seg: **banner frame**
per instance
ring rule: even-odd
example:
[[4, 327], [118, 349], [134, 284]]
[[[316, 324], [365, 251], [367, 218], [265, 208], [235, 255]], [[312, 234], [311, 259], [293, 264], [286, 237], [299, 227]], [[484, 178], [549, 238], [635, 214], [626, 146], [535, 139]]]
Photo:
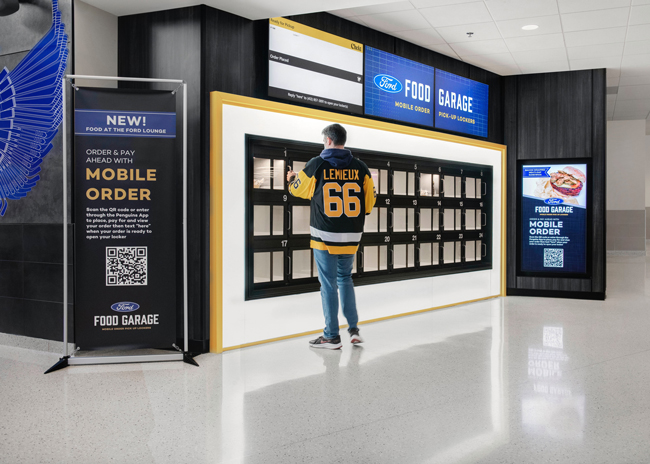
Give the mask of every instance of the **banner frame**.
[[[187, 84], [185, 80], [175, 79], [140, 78], [109, 76], [98, 76], [69, 74], [62, 77], [63, 122], [63, 238], [63, 356], [57, 363], [45, 372], [46, 374], [71, 365], [107, 364], [142, 362], [180, 361], [199, 366], [188, 351], [188, 307], [187, 212]], [[73, 82], [76, 79], [133, 82], [164, 83], [178, 84], [177, 88], [170, 92], [174, 95], [181, 87], [183, 91], [183, 126], [182, 130], [183, 136], [182, 146], [183, 166], [183, 307], [183, 329], [184, 345], [182, 350], [175, 344], [171, 344], [179, 353], [123, 356], [86, 356], [78, 358], [74, 356], [78, 348], [69, 354], [68, 339], [68, 258], [67, 175], [68, 149], [67, 144], [67, 119], [66, 80], [77, 90]]]

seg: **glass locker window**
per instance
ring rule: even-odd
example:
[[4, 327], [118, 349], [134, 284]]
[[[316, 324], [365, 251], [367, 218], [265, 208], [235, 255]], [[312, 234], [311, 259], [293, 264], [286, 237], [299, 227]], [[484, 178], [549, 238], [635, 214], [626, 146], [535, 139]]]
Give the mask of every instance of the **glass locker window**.
[[415, 267], [415, 246], [414, 244], [410, 244], [408, 245], [407, 246], [407, 267], [411, 268]]
[[273, 161], [273, 190], [284, 190], [285, 180], [286, 180], [285, 171], [285, 161], [277, 159]]
[[465, 223], [466, 221], [465, 228], [467, 230], [475, 230], [475, 220], [476, 218], [474, 209], [467, 209], [465, 212]]
[[469, 198], [475, 198], [476, 186], [475, 179], [470, 177], [466, 177], [466, 197]]
[[475, 252], [476, 250], [475, 245], [475, 241], [467, 241], [465, 247], [465, 261], [467, 262], [471, 262], [475, 261], [475, 256], [476, 256]]
[[444, 264], [454, 263], [455, 259], [455, 242], [444, 242], [443, 249], [443, 260]]
[[379, 249], [379, 270], [387, 270], [388, 268], [388, 247], [386, 246], [380, 246]]
[[461, 215], [462, 217], [462, 210], [460, 209], [456, 209], [455, 212], [455, 229], [457, 230], [461, 230], [462, 228]]
[[284, 280], [284, 253], [281, 251], [277, 252], [273, 252], [273, 270], [272, 281], [280, 281]]
[[432, 231], [432, 210], [429, 208], [420, 208], [420, 226], [419, 231]]
[[434, 242], [433, 244], [432, 242], [432, 265], [438, 265], [439, 263], [439, 252], [440, 254], [439, 248], [439, 244], [438, 242]]
[[455, 197], [457, 198], [461, 198], [462, 194], [462, 178], [460, 177], [456, 177], [455, 180]]
[[266, 236], [270, 235], [270, 229], [271, 225], [270, 214], [271, 207], [267, 205], [254, 205], [253, 213], [254, 217], [254, 236]]
[[310, 206], [302, 206], [294, 205], [292, 208], [292, 225], [291, 230], [294, 235], [299, 234], [310, 234]]
[[374, 233], [378, 232], [378, 227], [379, 213], [378, 208], [373, 208], [370, 214], [365, 217], [364, 229], [364, 233]]
[[434, 176], [433, 174], [433, 196], [437, 198], [440, 194], [440, 175], [435, 174]]
[[284, 206], [273, 206], [273, 235], [284, 235]]
[[292, 275], [293, 279], [309, 278], [312, 277], [312, 263], [311, 257], [312, 253], [310, 248], [305, 250], [294, 250], [292, 254]]
[[432, 227], [432, 231], [438, 231], [439, 229], [439, 209], [435, 207], [432, 211], [432, 221], [433, 219]]
[[483, 194], [482, 189], [482, 182], [480, 178], [477, 178], [476, 181], [476, 185], [475, 198], [481, 198]]
[[413, 208], [408, 208], [407, 211], [407, 231], [412, 232], [416, 231], [415, 230], [415, 209]]
[[427, 266], [431, 265], [432, 258], [431, 253], [431, 243], [420, 243], [419, 254], [419, 262], [420, 266]]
[[380, 187], [379, 170], [377, 169], [369, 168], [370, 173], [376, 190], [378, 192], [380, 191]]
[[381, 170], [379, 171], [380, 183], [379, 194], [386, 195], [388, 194], [388, 171], [386, 170]]
[[455, 218], [455, 210], [453, 209], [444, 209], [443, 214], [444, 226], [444, 230], [455, 230], [455, 226], [454, 222]]
[[254, 279], [254, 283], [259, 283], [270, 282], [271, 278], [271, 252], [259, 252], [254, 254], [254, 260], [253, 269]]
[[481, 230], [482, 226], [482, 214], [481, 210], [476, 209], [476, 215], [475, 230]]
[[407, 193], [410, 197], [415, 195], [415, 173], [413, 172], [408, 172], [407, 179], [408, 183], [407, 184]]
[[388, 225], [387, 227], [388, 221], [387, 219], [388, 215], [388, 208], [379, 208], [379, 232], [387, 232], [388, 230]]
[[271, 189], [271, 160], [262, 158], [253, 158], [253, 187], [256, 189]]
[[407, 173], [403, 171], [394, 171], [393, 176], [393, 195], [407, 195]]
[[405, 232], [407, 229], [407, 208], [393, 208], [393, 232]]
[[460, 241], [456, 241], [458, 242], [455, 242], [455, 261], [456, 263], [460, 263], [461, 261], [461, 251], [462, 245]]
[[429, 197], [433, 195], [432, 188], [432, 174], [422, 173], [420, 175], [420, 196], [424, 196]]
[[407, 245], [403, 244], [393, 245], [393, 269], [399, 269], [406, 268], [407, 262]]
[[454, 190], [455, 182], [455, 177], [446, 175], [443, 178], [443, 194], [445, 198], [451, 198], [455, 197], [455, 188]]
[[352, 272], [353, 275], [357, 273], [357, 265], [358, 253], [355, 253], [354, 258]]
[[293, 161], [293, 163], [292, 170], [297, 173], [298, 173], [305, 168], [306, 162], [300, 161]]
[[476, 243], [476, 256], [475, 254], [476, 261], [481, 261], [483, 256], [483, 253], [482, 244], [481, 240], [477, 240]]
[[379, 259], [378, 246], [366, 246], [363, 250], [363, 264], [364, 272], [371, 272], [379, 270]]

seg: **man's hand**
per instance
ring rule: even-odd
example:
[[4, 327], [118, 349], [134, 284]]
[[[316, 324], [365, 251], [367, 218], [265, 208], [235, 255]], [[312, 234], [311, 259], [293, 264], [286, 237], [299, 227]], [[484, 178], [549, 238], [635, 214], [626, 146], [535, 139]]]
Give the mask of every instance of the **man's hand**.
[[294, 179], [296, 175], [296, 172], [292, 170], [289, 170], [287, 173], [287, 180], [288, 182], [292, 182]]

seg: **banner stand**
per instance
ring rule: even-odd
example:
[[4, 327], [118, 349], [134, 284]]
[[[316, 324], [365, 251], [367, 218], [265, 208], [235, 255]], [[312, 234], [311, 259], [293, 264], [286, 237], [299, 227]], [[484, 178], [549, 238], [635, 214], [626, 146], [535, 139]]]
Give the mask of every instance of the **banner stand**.
[[[188, 297], [187, 274], [187, 85], [184, 80], [170, 79], [132, 78], [101, 76], [67, 75], [62, 78], [63, 124], [63, 270], [63, 342], [64, 346], [63, 355], [56, 364], [47, 370], [45, 374], [73, 365], [109, 364], [172, 361], [181, 361], [199, 367], [188, 349]], [[183, 350], [175, 344], [171, 345], [178, 353], [124, 356], [101, 356], [75, 357], [76, 348], [70, 355], [68, 345], [68, 234], [67, 201], [67, 161], [68, 157], [67, 142], [67, 128], [66, 79], [73, 88], [77, 89], [72, 80], [76, 79], [161, 83], [179, 84], [177, 88], [170, 93], [175, 94], [182, 86], [183, 92], [183, 214], [183, 305], [184, 309], [183, 322], [184, 345]]]

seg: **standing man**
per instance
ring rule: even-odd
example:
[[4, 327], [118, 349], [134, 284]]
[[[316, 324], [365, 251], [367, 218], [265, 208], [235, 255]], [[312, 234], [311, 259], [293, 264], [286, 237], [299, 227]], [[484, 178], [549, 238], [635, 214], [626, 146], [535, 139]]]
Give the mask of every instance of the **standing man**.
[[298, 174], [293, 171], [288, 171], [289, 192], [294, 196], [311, 200], [310, 228], [311, 232], [311, 244], [317, 266], [324, 315], [326, 325], [323, 335], [308, 343], [314, 348], [340, 349], [342, 345], [339, 333], [338, 311], [339, 307], [339, 288], [343, 314], [348, 321], [351, 344], [363, 343], [358, 327], [358, 317], [353, 284], [351, 275], [356, 252], [364, 229], [365, 215], [370, 214], [376, 199], [374, 183], [368, 167], [360, 160], [353, 157], [350, 151], [344, 147], [347, 137], [346, 131], [340, 124], [332, 124], [322, 130], [324, 149], [319, 156], [312, 158]]

